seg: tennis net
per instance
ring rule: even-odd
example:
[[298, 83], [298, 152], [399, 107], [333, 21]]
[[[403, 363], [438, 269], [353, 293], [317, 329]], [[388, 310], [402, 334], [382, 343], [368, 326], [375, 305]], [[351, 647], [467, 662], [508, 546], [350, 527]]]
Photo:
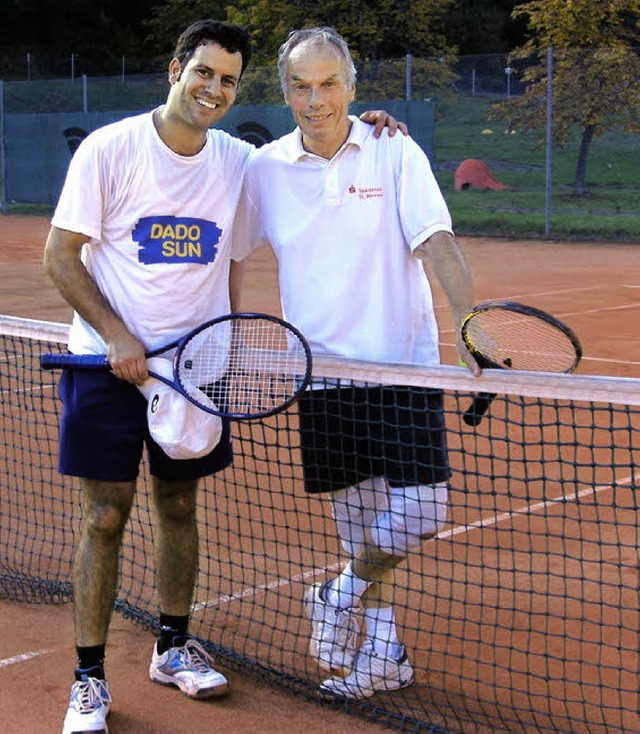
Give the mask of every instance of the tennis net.
[[[444, 390], [449, 456], [453, 471], [447, 526], [396, 571], [395, 609], [416, 675], [413, 687], [355, 702], [318, 700], [317, 687], [323, 676], [307, 653], [310, 629], [301, 604], [306, 586], [334, 575], [345, 562], [326, 499], [303, 493], [296, 407], [266, 420], [234, 424], [234, 464], [220, 476], [206, 480], [199, 501], [201, 548], [192, 630], [230, 670], [260, 678], [294, 693], [404, 731], [476, 734], [495, 732], [586, 732], [590, 734], [639, 731], [638, 706], [637, 446], [640, 427], [640, 379], [488, 372], [477, 381], [460, 367], [429, 369], [316, 359], [313, 374], [326, 379], [390, 385], [438, 387]], [[71, 566], [79, 519], [79, 484], [56, 473], [59, 408], [55, 375], [39, 369], [40, 353], [65, 350], [67, 325], [0, 316], [3, 416], [0, 441], [0, 597], [35, 603], [64, 603], [72, 599]], [[126, 536], [116, 610], [147, 628], [157, 630], [153, 567], [153, 530], [144, 467]], [[460, 418], [478, 389], [499, 394], [479, 426], [470, 428]]]

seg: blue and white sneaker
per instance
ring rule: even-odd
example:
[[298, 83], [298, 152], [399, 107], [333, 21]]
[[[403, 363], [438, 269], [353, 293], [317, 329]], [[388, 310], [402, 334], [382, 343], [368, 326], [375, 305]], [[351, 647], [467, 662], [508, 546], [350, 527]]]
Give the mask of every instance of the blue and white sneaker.
[[88, 731], [98, 734], [108, 734], [108, 728], [106, 720], [109, 713], [112, 700], [107, 682], [102, 679], [87, 676], [85, 679], [75, 682], [72, 687], [69, 705], [63, 725], [63, 734], [83, 734]]
[[213, 659], [198, 642], [192, 639], [188, 639], [184, 646], [172, 647], [161, 655], [157, 654], [157, 642], [154, 648], [152, 659], [149, 670], [150, 679], [157, 683], [178, 687], [184, 694], [192, 698], [199, 699], [224, 695], [228, 690], [228, 682], [224, 675], [213, 668]]

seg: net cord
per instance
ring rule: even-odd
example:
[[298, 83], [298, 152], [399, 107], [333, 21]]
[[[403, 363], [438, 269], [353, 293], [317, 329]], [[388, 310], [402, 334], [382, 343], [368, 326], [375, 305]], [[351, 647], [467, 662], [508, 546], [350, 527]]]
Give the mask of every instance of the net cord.
[[[463, 367], [444, 365], [427, 367], [423, 366], [389, 363], [377, 363], [313, 354], [313, 375], [325, 378], [361, 381], [365, 374], [369, 383], [379, 384], [436, 387], [446, 390], [477, 392], [488, 392], [534, 398], [543, 395], [550, 398], [639, 406], [640, 402], [640, 379], [572, 374], [556, 374], [537, 372], [486, 369], [478, 379]], [[0, 319], [0, 333], [13, 336], [49, 342], [67, 343], [69, 328], [67, 324], [20, 318], [2, 315]]]

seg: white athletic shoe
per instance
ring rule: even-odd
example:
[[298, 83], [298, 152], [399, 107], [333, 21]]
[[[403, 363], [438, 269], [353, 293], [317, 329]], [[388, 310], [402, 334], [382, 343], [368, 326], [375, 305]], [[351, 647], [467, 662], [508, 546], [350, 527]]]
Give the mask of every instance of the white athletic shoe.
[[184, 646], [171, 648], [161, 655], [157, 654], [157, 643], [154, 647], [152, 659], [149, 670], [149, 675], [152, 681], [165, 685], [177, 686], [184, 694], [192, 698], [199, 699], [224, 695], [228, 689], [228, 682], [224, 675], [213, 668], [213, 659], [196, 640], [189, 639]]
[[109, 734], [106, 720], [110, 710], [111, 698], [108, 685], [105, 680], [87, 676], [86, 680], [77, 681], [72, 685], [69, 706], [65, 718], [63, 728], [63, 734], [83, 734], [87, 732], [94, 732], [98, 734]]
[[402, 648], [399, 659], [388, 658], [374, 651], [370, 642], [365, 642], [355, 657], [352, 670], [345, 678], [334, 676], [324, 681], [319, 688], [322, 693], [328, 693], [346, 698], [358, 700], [366, 699], [378, 692], [393, 691], [412, 685], [414, 678], [413, 670], [408, 660], [406, 648]]
[[340, 609], [329, 604], [325, 599], [326, 588], [329, 582], [315, 584], [308, 588], [305, 594], [305, 611], [312, 624], [312, 630], [309, 647], [310, 654], [317, 662], [320, 667], [329, 672], [340, 671], [349, 672], [351, 669], [356, 652], [357, 639], [360, 631], [356, 607]]

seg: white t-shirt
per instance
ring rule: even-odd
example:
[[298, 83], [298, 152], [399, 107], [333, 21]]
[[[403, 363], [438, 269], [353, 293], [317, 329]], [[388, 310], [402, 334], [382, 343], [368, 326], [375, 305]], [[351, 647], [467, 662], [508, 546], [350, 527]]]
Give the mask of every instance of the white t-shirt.
[[[158, 135], [149, 112], [108, 125], [91, 133], [79, 146], [70, 164], [67, 176], [52, 222], [54, 226], [89, 236], [81, 257], [99, 288], [131, 332], [141, 340], [147, 350], [159, 348], [190, 331], [202, 322], [230, 312], [228, 278], [232, 243], [230, 234], [248, 159], [254, 147], [219, 130], [209, 130], [204, 148], [194, 156], [180, 156], [167, 147]], [[78, 353], [106, 353], [106, 343], [88, 323], [75, 313], [69, 339], [69, 350]]]
[[243, 195], [234, 227], [235, 256], [245, 255], [263, 244], [271, 245], [277, 257], [283, 313], [306, 336], [315, 352], [373, 361], [431, 365], [439, 362], [438, 333], [430, 287], [421, 262], [412, 254], [412, 250], [437, 231], [452, 232], [450, 215], [425, 154], [413, 140], [400, 134], [375, 140], [372, 127], [351, 116], [352, 126], [348, 140], [330, 161], [303, 151], [299, 129], [258, 150], [248, 166]]

